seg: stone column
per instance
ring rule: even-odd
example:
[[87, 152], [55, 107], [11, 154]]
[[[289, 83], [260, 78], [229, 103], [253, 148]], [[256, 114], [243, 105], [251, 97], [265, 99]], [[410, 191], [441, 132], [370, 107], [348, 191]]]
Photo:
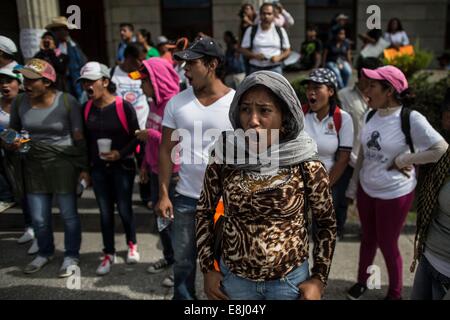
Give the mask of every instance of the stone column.
[[40, 40], [41, 36], [45, 31], [45, 26], [51, 22], [53, 18], [59, 16], [59, 5], [57, 0], [17, 0], [17, 4], [20, 32], [20, 46], [24, 59], [27, 60], [33, 57], [35, 53], [39, 51]]
[[21, 29], [43, 29], [46, 25], [50, 23], [53, 18], [59, 16], [59, 5], [57, 0], [17, 0], [17, 5], [19, 20], [19, 25]]

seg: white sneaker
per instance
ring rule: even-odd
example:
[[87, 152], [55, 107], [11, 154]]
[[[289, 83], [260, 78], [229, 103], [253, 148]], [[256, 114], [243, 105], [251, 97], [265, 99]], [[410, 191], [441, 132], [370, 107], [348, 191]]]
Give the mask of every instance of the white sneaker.
[[34, 239], [32, 245], [28, 251], [28, 255], [32, 255], [37, 254], [39, 250], [38, 243], [37, 239]]
[[132, 244], [134, 243], [130, 242], [127, 256], [127, 264], [137, 264], [140, 260], [140, 256], [138, 252], [138, 248], [137, 244]]
[[14, 206], [15, 206], [15, 202], [0, 202], [0, 213], [2, 213], [7, 210]]
[[114, 255], [109, 255], [109, 254], [104, 256], [101, 263], [97, 269], [96, 272], [97, 275], [102, 276], [106, 275], [106, 274], [110, 273], [112, 264], [114, 264], [116, 259], [116, 256]]
[[174, 275], [172, 274], [168, 276], [162, 281], [162, 286], [170, 288], [174, 287]]
[[71, 267], [73, 267], [78, 266], [79, 262], [79, 259], [69, 257], [65, 257], [62, 265], [59, 271], [59, 278], [65, 278], [70, 277], [73, 273], [74, 272]]
[[18, 244], [23, 244], [27, 243], [31, 241], [35, 238], [35, 236], [33, 228], [27, 228], [24, 233], [17, 241]]
[[33, 261], [24, 268], [24, 273], [27, 274], [33, 274], [39, 271], [54, 258], [50, 257], [45, 257], [37, 256]]

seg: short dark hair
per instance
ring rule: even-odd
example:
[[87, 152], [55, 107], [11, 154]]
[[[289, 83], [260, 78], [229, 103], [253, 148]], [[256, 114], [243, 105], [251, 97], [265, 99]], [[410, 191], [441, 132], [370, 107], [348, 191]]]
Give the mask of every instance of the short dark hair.
[[135, 42], [132, 43], [127, 45], [127, 46], [124, 52], [124, 57], [126, 58], [131, 57], [137, 59], [139, 59], [140, 54], [144, 52], [146, 53], [147, 52], [144, 46], [139, 43]]
[[132, 23], [124, 22], [126, 23], [121, 23], [120, 25], [120, 29], [125, 28], [125, 27], [129, 29], [130, 31], [134, 32], [135, 29], [133, 24]]
[[307, 26], [306, 31], [314, 31], [318, 32], [318, 27], [315, 25], [311, 24]]
[[201, 58], [201, 59], [204, 65], [206, 66], [210, 65], [211, 62], [215, 60], [219, 61], [218, 62], [217, 68], [215, 70], [215, 76], [220, 79], [223, 80], [224, 78], [224, 73], [225, 69], [224, 60], [216, 57], [209, 56], [205, 56]]
[[115, 94], [117, 90], [117, 86], [116, 85], [112, 80], [113, 79], [103, 78], [104, 79], [108, 79], [109, 81], [109, 83], [107, 87], [107, 91], [111, 94]]
[[270, 2], [265, 2], [267, 3], [263, 3], [260, 8], [260, 14], [264, 8], [268, 6], [272, 7], [273, 10], [274, 8], [274, 4]]

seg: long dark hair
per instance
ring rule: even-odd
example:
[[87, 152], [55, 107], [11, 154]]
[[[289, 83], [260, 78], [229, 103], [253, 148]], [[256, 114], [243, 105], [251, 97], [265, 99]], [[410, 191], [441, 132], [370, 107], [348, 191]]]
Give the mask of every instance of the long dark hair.
[[146, 29], [139, 29], [139, 33], [145, 38], [148, 44], [152, 47], [154, 47], [154, 44], [152, 40], [152, 36], [150, 32]]
[[402, 26], [402, 24], [399, 18], [393, 18], [389, 20], [387, 30], [388, 33], [393, 33], [394, 30], [392, 30], [392, 24], [395, 20], [396, 21], [398, 25], [398, 29], [395, 31], [402, 31], [404, 30]]
[[388, 81], [384, 80], [379, 80], [379, 81], [381, 85], [384, 90], [389, 90], [387, 89], [392, 88], [395, 93], [394, 98], [399, 104], [405, 106], [403, 107], [411, 108], [415, 103], [415, 95], [410, 88], [407, 89], [400, 93], [397, 92]]

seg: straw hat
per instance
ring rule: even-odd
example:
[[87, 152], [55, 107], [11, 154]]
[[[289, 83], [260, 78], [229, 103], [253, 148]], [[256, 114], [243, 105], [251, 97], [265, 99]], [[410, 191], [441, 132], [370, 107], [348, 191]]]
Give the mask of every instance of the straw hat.
[[64, 27], [70, 30], [77, 29], [77, 26], [69, 23], [67, 17], [63, 16], [58, 16], [60, 17], [53, 18], [51, 23], [46, 26], [45, 29], [50, 30], [54, 28]]

